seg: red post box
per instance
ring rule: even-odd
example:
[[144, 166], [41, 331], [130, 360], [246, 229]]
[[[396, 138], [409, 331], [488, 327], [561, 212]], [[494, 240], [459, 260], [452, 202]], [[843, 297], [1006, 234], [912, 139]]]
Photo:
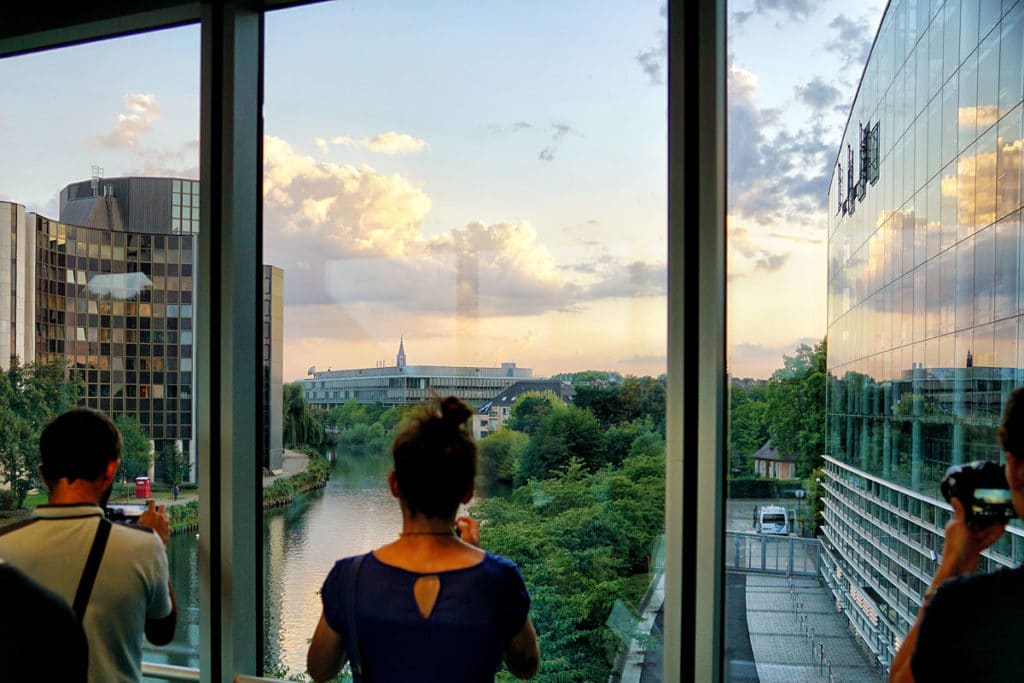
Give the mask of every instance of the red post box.
[[149, 498], [151, 494], [150, 487], [150, 481], [149, 477], [135, 477], [135, 498]]

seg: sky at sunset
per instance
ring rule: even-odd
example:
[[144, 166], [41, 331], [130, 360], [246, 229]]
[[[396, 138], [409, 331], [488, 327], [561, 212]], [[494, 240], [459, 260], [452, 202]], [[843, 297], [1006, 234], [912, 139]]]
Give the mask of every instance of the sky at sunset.
[[[482, 3], [332, 2], [268, 14], [264, 160], [265, 258], [285, 271], [285, 380], [300, 379], [310, 366], [336, 369], [391, 364], [402, 335], [410, 364], [496, 365], [510, 360], [541, 374], [605, 368], [628, 374], [658, 374], [665, 371], [666, 203], [665, 3], [639, 2]], [[729, 6], [729, 369], [734, 375], [766, 377], [798, 343], [819, 340], [825, 333], [825, 205], [828, 179], [857, 81], [881, 15], [882, 5], [801, 0], [754, 0]], [[196, 178], [198, 162], [199, 29], [187, 27], [0, 61], [0, 146], [7, 160], [0, 170], [0, 196], [55, 219], [57, 191], [101, 165], [106, 175], [172, 175]]]

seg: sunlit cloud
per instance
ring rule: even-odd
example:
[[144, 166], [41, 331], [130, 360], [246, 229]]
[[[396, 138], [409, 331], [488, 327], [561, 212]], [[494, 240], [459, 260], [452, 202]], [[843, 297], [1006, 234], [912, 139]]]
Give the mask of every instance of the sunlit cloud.
[[99, 147], [114, 149], [130, 149], [136, 147], [139, 137], [152, 129], [154, 121], [161, 117], [162, 111], [153, 94], [132, 93], [124, 95], [124, 106], [128, 113], [119, 114], [117, 125], [108, 132], [93, 137], [93, 143]]
[[336, 136], [329, 138], [315, 138], [315, 143], [322, 153], [327, 153], [332, 145], [350, 147], [390, 156], [419, 153], [429, 148], [428, 143], [424, 140], [407, 134], [390, 131], [372, 137], [356, 138], [345, 136]]

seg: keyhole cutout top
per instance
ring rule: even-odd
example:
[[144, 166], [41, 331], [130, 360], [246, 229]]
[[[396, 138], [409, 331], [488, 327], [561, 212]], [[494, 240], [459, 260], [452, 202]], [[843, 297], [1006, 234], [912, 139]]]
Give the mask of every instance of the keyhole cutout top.
[[440, 578], [436, 575], [418, 577], [414, 584], [413, 589], [415, 599], [417, 606], [422, 618], [427, 620], [432, 612], [440, 590]]

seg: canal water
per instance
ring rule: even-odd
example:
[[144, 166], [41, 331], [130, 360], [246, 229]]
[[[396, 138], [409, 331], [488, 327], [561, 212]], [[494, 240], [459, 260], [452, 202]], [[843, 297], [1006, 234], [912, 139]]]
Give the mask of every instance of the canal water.
[[[319, 589], [330, 568], [341, 557], [365, 552], [395, 539], [401, 527], [401, 516], [397, 502], [387, 490], [386, 476], [391, 464], [390, 456], [357, 459], [342, 457], [335, 463], [331, 478], [322, 491], [301, 496], [289, 506], [266, 511], [264, 517], [265, 616], [264, 645], [268, 675], [279, 673], [286, 667], [291, 673], [304, 672], [307, 645], [321, 612]], [[165, 648], [147, 647], [144, 660], [198, 667], [199, 621], [198, 545], [194, 533], [172, 536], [168, 549], [172, 585], [179, 605], [180, 617], [175, 640]]]

